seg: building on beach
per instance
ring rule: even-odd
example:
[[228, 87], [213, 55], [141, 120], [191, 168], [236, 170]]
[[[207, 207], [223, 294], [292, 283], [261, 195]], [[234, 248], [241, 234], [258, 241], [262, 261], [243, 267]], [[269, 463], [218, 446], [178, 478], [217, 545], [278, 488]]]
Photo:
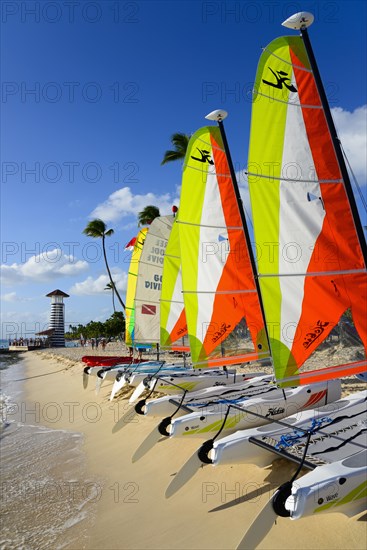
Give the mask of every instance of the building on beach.
[[65, 347], [65, 305], [63, 299], [70, 296], [58, 289], [53, 291], [46, 295], [46, 296], [51, 298], [51, 308], [49, 326], [50, 341], [51, 347]]

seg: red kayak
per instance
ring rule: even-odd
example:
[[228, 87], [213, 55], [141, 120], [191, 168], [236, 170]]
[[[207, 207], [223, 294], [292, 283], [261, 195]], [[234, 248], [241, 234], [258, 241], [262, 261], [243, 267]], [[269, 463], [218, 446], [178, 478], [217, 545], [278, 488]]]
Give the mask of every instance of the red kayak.
[[128, 356], [83, 356], [81, 360], [89, 366], [113, 366], [117, 365], [121, 363], [134, 363], [143, 362], [142, 360], [138, 360], [137, 358], [133, 359], [132, 357]]

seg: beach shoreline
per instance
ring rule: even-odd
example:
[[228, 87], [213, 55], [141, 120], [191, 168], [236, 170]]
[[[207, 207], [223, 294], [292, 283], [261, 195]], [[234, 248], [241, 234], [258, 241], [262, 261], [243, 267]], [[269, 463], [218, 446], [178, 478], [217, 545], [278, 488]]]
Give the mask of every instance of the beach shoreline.
[[[26, 365], [25, 398], [27, 410], [39, 410], [38, 423], [49, 428], [83, 435], [83, 450], [87, 473], [86, 479], [73, 479], [74, 486], [89, 496], [89, 503], [94, 505], [86, 534], [83, 522], [74, 526], [73, 543], [62, 548], [91, 550], [106, 549], [195, 549], [228, 550], [236, 547], [250, 524], [275, 489], [289, 478], [289, 472], [295, 469], [283, 460], [276, 459], [271, 467], [262, 470], [253, 465], [210, 467], [202, 468], [184, 488], [170, 499], [166, 499], [164, 493], [172, 478], [201, 443], [201, 439], [162, 441], [138, 462], [132, 463], [131, 458], [137, 448], [157, 424], [157, 419], [147, 417], [128, 423], [118, 433], [112, 433], [112, 428], [128, 408], [127, 399], [108, 400], [113, 382], [105, 382], [99, 395], [95, 394], [93, 383], [83, 390], [82, 378], [83, 364], [80, 360], [82, 355], [125, 355], [127, 348], [119, 344], [108, 346], [105, 352], [89, 348], [64, 348], [25, 353], [24, 360]], [[280, 518], [258, 548], [275, 550], [308, 549], [361, 549], [366, 547], [366, 523], [359, 518], [348, 518], [341, 514], [331, 514], [296, 521]], [[349, 385], [356, 392], [366, 385], [355, 382]]]

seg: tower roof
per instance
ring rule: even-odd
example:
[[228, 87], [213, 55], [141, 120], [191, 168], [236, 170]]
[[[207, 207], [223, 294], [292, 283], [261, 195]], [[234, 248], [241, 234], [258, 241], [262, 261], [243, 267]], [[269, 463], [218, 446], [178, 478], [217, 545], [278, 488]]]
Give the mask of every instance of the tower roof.
[[52, 328], [36, 333], [36, 335], [47, 336], [51, 336], [55, 331], [55, 329], [53, 328]]
[[69, 297], [69, 295], [65, 293], [58, 289], [55, 290], [46, 295], [46, 297], [59, 296], [66, 297], [64, 298]]

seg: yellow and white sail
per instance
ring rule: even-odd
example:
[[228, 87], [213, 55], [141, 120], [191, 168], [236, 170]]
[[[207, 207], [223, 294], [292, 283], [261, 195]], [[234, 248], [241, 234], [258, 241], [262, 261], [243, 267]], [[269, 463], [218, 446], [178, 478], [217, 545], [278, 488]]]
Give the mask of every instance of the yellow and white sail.
[[133, 249], [129, 267], [125, 309], [125, 344], [131, 348], [134, 344], [135, 310], [135, 296], [139, 263], [140, 258], [142, 251], [148, 228], [144, 227], [139, 232], [133, 244]]
[[[304, 45], [302, 37], [281, 37], [270, 43], [261, 56], [256, 77], [253, 103], [248, 168], [248, 175], [258, 260], [259, 280], [276, 377], [279, 383], [296, 385], [354, 374], [367, 370], [366, 356], [367, 342], [367, 278], [366, 269], [343, 179], [320, 98]], [[311, 371], [301, 372], [301, 367], [311, 355], [329, 336], [347, 309], [351, 311], [355, 328], [363, 345], [360, 359], [348, 364], [333, 365], [323, 368], [321, 363]]]
[[196, 366], [218, 366], [245, 362], [268, 356], [269, 354], [262, 315], [239, 208], [219, 128], [205, 127], [197, 131], [190, 140], [185, 158], [178, 220], [182, 268], [182, 282], [192, 362]]
[[181, 252], [180, 248], [178, 224], [175, 218], [167, 245], [164, 259], [161, 298], [161, 331], [160, 344], [161, 348], [182, 351], [189, 351], [187, 339], [187, 325], [182, 288]]

